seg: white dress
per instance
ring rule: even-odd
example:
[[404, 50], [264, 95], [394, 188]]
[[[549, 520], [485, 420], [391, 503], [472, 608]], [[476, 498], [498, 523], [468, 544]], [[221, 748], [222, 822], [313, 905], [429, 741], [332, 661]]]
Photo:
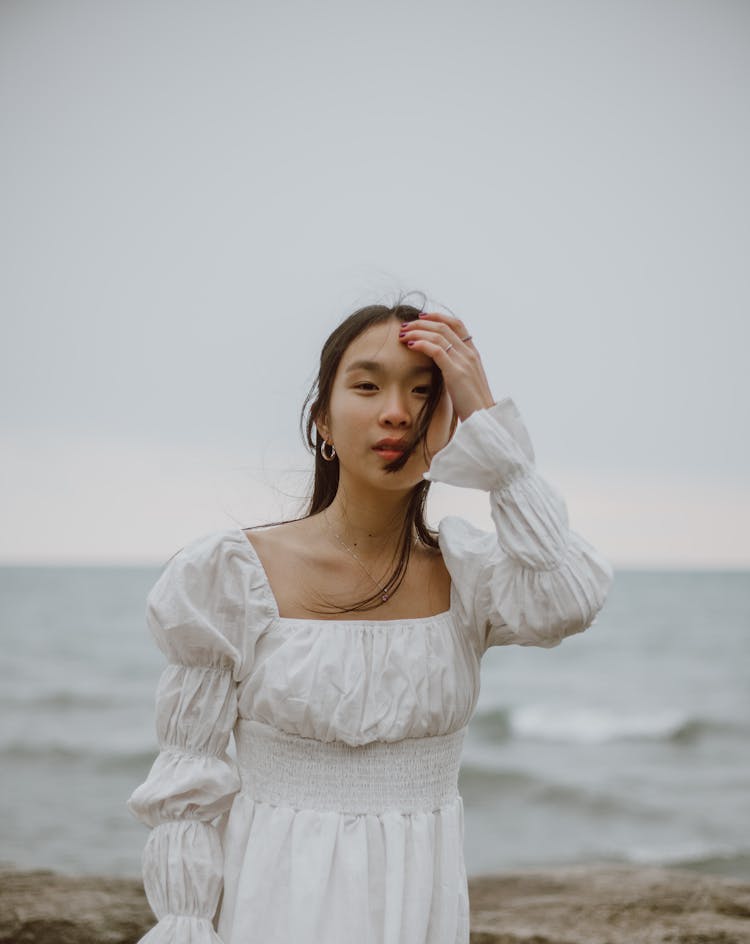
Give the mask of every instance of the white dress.
[[[488, 491], [495, 532], [485, 531], [454, 515], [439, 522], [439, 544], [452, 579], [449, 610], [434, 616], [395, 620], [328, 620], [281, 618], [261, 562], [239, 526], [212, 532], [189, 543], [165, 567], [147, 600], [147, 624], [168, 660], [155, 696], [159, 753], [148, 776], [127, 801], [130, 812], [151, 828], [143, 855], [144, 887], [158, 923], [140, 940], [156, 944], [469, 944], [469, 908], [463, 850], [463, 804], [457, 785], [462, 739], [478, 699], [481, 657], [489, 646], [511, 644], [551, 647], [591, 625], [604, 602], [614, 575], [608, 560], [569, 527], [564, 499], [535, 471], [533, 448], [514, 402], [508, 398], [470, 415], [432, 462], [424, 478]], [[234, 734], [236, 762], [226, 751]]]

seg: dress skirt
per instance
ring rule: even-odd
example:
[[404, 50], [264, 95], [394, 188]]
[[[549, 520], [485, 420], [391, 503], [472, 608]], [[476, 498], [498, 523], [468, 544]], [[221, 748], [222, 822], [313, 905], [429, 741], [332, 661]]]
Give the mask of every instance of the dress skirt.
[[457, 784], [465, 728], [443, 735], [351, 746], [339, 741], [326, 742], [289, 734], [257, 721], [240, 720], [234, 730], [242, 787], [233, 804], [224, 833], [224, 893], [217, 924], [218, 935], [225, 944], [271, 944], [275, 941], [375, 944], [410, 941], [434, 944], [469, 944], [469, 918], [467, 883], [463, 855], [463, 804]]

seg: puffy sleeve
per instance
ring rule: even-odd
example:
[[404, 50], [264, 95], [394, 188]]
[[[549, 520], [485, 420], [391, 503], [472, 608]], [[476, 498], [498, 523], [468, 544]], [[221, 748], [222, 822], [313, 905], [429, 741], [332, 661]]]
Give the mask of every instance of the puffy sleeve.
[[494, 533], [476, 527], [461, 517], [447, 516], [439, 524], [439, 543], [453, 583], [452, 601], [460, 621], [478, 637], [481, 652], [494, 645], [516, 644], [552, 648], [566, 637], [583, 631], [593, 623], [606, 598], [613, 579], [613, 569], [602, 553], [569, 527], [566, 505], [562, 496], [536, 470], [533, 446], [517, 407], [509, 396], [490, 407], [475, 411], [460, 425], [449, 443], [434, 456], [424, 479], [488, 491]]
[[223, 884], [223, 852], [217, 819], [228, 810], [240, 786], [238, 770], [226, 751], [237, 715], [237, 679], [243, 664], [241, 641], [245, 635], [247, 592], [244, 579], [247, 556], [239, 541], [247, 540], [239, 531], [230, 539], [219, 531], [191, 542], [169, 561], [147, 598], [146, 617], [148, 627], [167, 660], [156, 690], [156, 728], [160, 750], [144, 783], [136, 788], [126, 803], [133, 816], [151, 828], [142, 856], [144, 890], [158, 922], [140, 941], [151, 944], [209, 944], [219, 942], [213, 924]]

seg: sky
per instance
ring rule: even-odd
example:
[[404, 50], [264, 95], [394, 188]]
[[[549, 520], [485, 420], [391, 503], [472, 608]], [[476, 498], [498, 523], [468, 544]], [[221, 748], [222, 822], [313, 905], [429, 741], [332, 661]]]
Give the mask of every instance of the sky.
[[[313, 463], [299, 436], [299, 415], [326, 336], [352, 309], [408, 291], [425, 292], [429, 308], [459, 315], [472, 333], [496, 399], [512, 396], [535, 444], [537, 470], [565, 496], [571, 526], [622, 568], [747, 568], [750, 564], [750, 374], [747, 370], [750, 225], [750, 4], [725, 0], [394, 2], [138, 2], [6, 0], [0, 5], [0, 219], [2, 343], [0, 347], [0, 563], [160, 564], [192, 537], [235, 524], [246, 527], [299, 513]], [[491, 529], [487, 493], [435, 484], [427, 506], [433, 525], [445, 514], [460, 514]]]

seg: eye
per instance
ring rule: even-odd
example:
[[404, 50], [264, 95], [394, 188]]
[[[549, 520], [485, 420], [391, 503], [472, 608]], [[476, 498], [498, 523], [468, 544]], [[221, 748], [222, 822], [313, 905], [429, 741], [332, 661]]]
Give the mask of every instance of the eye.
[[363, 387], [375, 387], [375, 385], [371, 382], [362, 382], [360, 383], [355, 385], [355, 389], [359, 389]]
[[423, 395], [429, 395], [430, 392], [432, 388], [429, 386], [421, 386], [416, 388], [415, 389], [415, 390], [424, 392]]

